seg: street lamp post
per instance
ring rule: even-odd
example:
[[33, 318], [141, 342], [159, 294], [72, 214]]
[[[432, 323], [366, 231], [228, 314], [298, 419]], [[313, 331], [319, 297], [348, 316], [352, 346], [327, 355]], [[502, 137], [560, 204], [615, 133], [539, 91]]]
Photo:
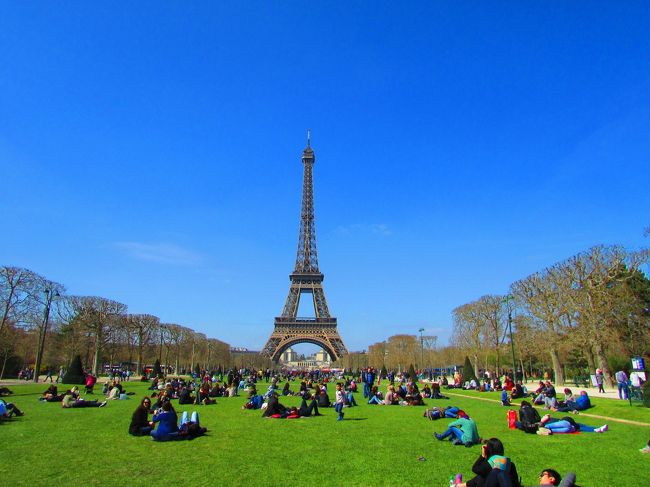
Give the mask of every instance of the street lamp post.
[[38, 382], [39, 373], [42, 361], [44, 348], [44, 344], [48, 326], [49, 326], [49, 318], [51, 305], [54, 298], [59, 296], [59, 292], [55, 290], [47, 289], [44, 290], [45, 298], [45, 306], [42, 326], [40, 327], [38, 345], [35, 366], [33, 381], [36, 383]]
[[421, 355], [420, 367], [419, 367], [421, 371], [424, 367], [423, 358], [423, 336], [422, 334], [425, 329], [424, 328], [420, 328], [419, 330], [420, 334]]
[[507, 294], [503, 302], [506, 304], [508, 311], [508, 321], [509, 333], [511, 346], [513, 369], [513, 380], [516, 381], [516, 363], [514, 343], [512, 331], [512, 309], [510, 305], [510, 300], [512, 300], [512, 296]]

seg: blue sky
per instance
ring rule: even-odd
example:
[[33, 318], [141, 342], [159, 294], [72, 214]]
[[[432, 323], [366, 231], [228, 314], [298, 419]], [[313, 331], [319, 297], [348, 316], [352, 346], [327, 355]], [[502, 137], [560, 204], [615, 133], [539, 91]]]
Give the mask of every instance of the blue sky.
[[319, 260], [329, 305], [348, 348], [356, 351], [396, 333], [415, 333], [422, 327], [445, 343], [451, 332], [451, 309], [488, 293], [505, 293], [511, 282], [597, 244], [621, 244], [633, 249], [649, 244], [642, 231], [650, 224], [650, 34], [650, 5], [646, 2], [528, 2], [524, 5], [477, 2], [139, 2], [132, 4], [0, 2], [0, 213], [4, 222], [0, 248], [0, 264], [27, 267], [65, 285], [71, 294], [98, 295], [124, 302], [132, 313], [148, 312], [239, 346], [262, 348], [283, 305], [295, 259], [302, 181], [301, 153], [310, 127], [316, 156], [314, 175]]

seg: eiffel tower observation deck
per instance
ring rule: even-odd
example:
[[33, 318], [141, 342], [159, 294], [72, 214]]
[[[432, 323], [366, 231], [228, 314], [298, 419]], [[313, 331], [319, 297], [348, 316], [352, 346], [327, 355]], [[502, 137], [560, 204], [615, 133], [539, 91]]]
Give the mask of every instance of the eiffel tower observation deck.
[[[307, 147], [302, 151], [303, 175], [302, 202], [296, 261], [294, 269], [290, 276], [290, 289], [281, 316], [275, 318], [274, 330], [261, 353], [277, 362], [284, 350], [299, 343], [310, 343], [323, 348], [336, 361], [348, 352], [337, 330], [337, 319], [330, 315], [323, 287], [324, 276], [319, 270], [316, 240], [313, 188], [313, 170], [315, 156], [310, 144], [310, 134], [308, 130]], [[308, 294], [314, 307], [314, 318], [297, 317], [300, 300]]]

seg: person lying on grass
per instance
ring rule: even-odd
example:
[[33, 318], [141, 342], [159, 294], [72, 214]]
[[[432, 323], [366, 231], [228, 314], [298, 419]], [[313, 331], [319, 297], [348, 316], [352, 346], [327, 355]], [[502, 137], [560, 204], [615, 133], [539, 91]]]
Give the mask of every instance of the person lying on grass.
[[[301, 405], [298, 412], [301, 417], [321, 416], [318, 409], [318, 404], [315, 398], [313, 397], [307, 392], [302, 398]], [[310, 401], [309, 405], [307, 405], [307, 401]]]
[[[571, 393], [570, 389], [565, 389], [565, 400], [564, 404], [558, 406], [557, 408], [553, 409], [554, 411], [565, 412], [571, 412], [576, 414], [580, 411], [586, 410], [591, 407], [590, 399], [586, 391], [582, 390], [576, 398]], [[567, 396], [566, 391], [569, 391]]]
[[477, 444], [480, 440], [476, 424], [471, 418], [466, 416], [464, 417], [460, 417], [455, 421], [451, 422], [448, 426], [447, 430], [441, 434], [434, 433], [434, 436], [440, 441], [450, 437], [453, 445], [463, 445], [467, 447]]
[[64, 394], [58, 394], [58, 390], [57, 385], [51, 384], [46, 391], [44, 391], [41, 398], [39, 398], [39, 401], [46, 402], [59, 402], [63, 400]]
[[20, 411], [13, 403], [8, 403], [1, 399], [0, 400], [0, 419], [6, 419], [11, 418], [12, 415], [23, 416], [24, 412]]
[[560, 419], [552, 418], [548, 414], [541, 418], [540, 427], [536, 433], [540, 435], [563, 434], [578, 432], [590, 432], [603, 433], [608, 431], [608, 425], [606, 424], [600, 427], [594, 427], [575, 422], [574, 418], [568, 417], [564, 417]]
[[575, 483], [576, 478], [576, 474], [572, 472], [567, 473], [567, 474], [563, 480], [561, 476], [556, 470], [552, 469], [544, 469], [539, 476], [539, 485], [542, 486], [574, 487], [578, 487]]
[[512, 487], [521, 487], [521, 482], [515, 464], [508, 458], [504, 456], [504, 448], [502, 442], [496, 438], [491, 438], [482, 445], [481, 453], [472, 467], [472, 471], [476, 476], [465, 483], [455, 485], [462, 487], [480, 487], [490, 485], [503, 485], [504, 481], [500, 481], [499, 477], [507, 476], [507, 480]]
[[154, 425], [154, 422], [148, 420], [148, 415], [150, 414], [151, 400], [149, 397], [145, 396], [138, 407], [137, 407], [132, 416], [129, 428], [129, 434], [136, 436], [142, 436], [149, 435], [153, 429]]
[[61, 402], [63, 408], [72, 408], [95, 407], [103, 407], [108, 403], [105, 401], [101, 402], [101, 403], [96, 400], [84, 400], [79, 397], [79, 391], [76, 386], [71, 390], [67, 390]]

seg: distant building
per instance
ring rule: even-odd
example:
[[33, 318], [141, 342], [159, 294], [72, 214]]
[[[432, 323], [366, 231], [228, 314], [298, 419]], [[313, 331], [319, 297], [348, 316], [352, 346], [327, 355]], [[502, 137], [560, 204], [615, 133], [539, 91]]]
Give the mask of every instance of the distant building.
[[297, 353], [290, 347], [289, 346], [281, 355], [281, 361], [285, 363], [297, 362], [299, 357]]
[[292, 348], [288, 348], [285, 352], [282, 353], [280, 361], [286, 366], [301, 369], [313, 369], [330, 366], [330, 357], [328, 353], [321, 349], [313, 355], [306, 357], [295, 352]]

